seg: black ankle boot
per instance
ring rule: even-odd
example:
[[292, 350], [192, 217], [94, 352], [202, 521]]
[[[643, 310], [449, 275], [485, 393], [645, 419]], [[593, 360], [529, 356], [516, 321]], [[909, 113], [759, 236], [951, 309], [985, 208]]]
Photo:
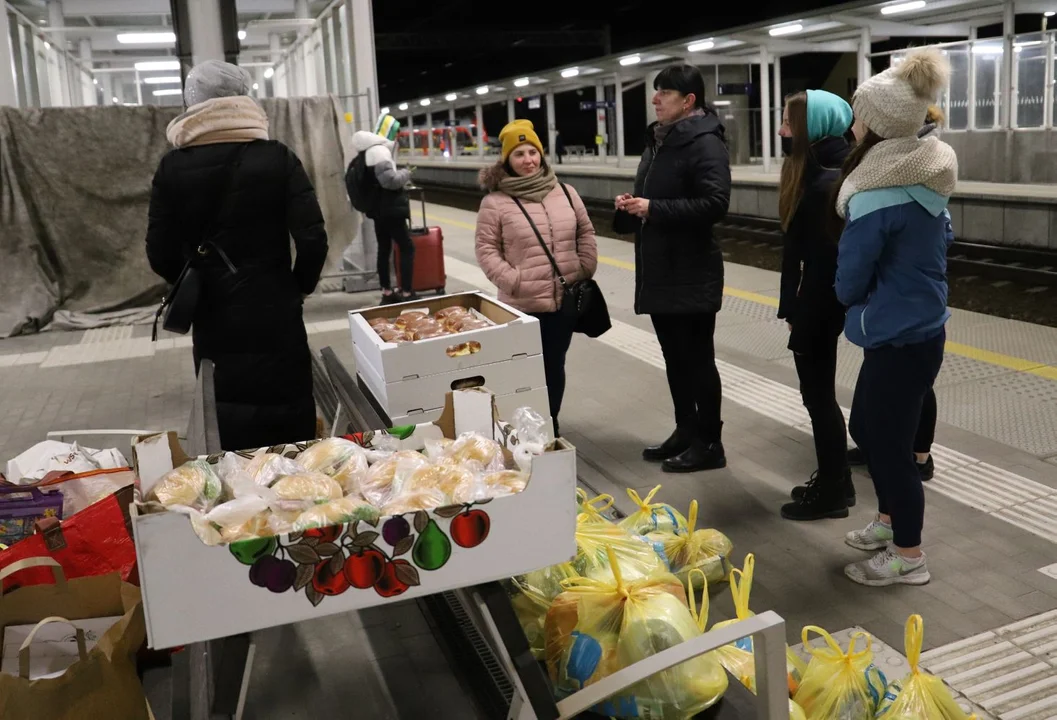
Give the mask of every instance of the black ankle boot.
[[721, 442], [706, 443], [699, 440], [694, 440], [686, 451], [662, 463], [662, 471], [669, 473], [691, 473], [724, 468], [727, 464], [724, 449]]
[[[812, 474], [810, 480], [804, 485], [794, 487], [791, 493], [791, 499], [795, 502], [799, 502], [808, 492], [821, 487], [818, 470]], [[852, 478], [851, 471], [847, 470], [843, 482], [846, 506], [850, 508], [855, 506], [857, 501], [856, 496], [856, 492]]]
[[689, 448], [693, 439], [693, 432], [677, 428], [670, 437], [661, 444], [645, 448], [642, 454], [644, 460], [652, 462], [662, 462], [678, 456]]
[[849, 514], [847, 499], [836, 489], [816, 485], [811, 487], [797, 500], [782, 506], [781, 511], [781, 516], [786, 519], [796, 521], [812, 521], [831, 518], [847, 518]]

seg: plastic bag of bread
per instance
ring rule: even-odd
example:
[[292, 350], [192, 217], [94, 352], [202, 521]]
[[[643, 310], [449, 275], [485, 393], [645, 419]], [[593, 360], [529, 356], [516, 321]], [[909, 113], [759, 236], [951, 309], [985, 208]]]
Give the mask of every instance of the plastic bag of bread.
[[502, 448], [498, 442], [476, 433], [464, 433], [448, 448], [448, 455], [454, 462], [459, 464], [474, 461], [480, 464], [487, 473], [497, 472], [505, 468], [505, 460]]
[[302, 472], [308, 468], [298, 461], [275, 453], [263, 453], [250, 460], [242, 470], [250, 477], [257, 486], [269, 487], [281, 477]]
[[228, 544], [242, 540], [257, 537], [265, 537], [277, 534], [270, 521], [272, 517], [272, 510], [266, 509], [247, 520], [243, 525], [221, 527], [219, 531], [224, 543]]
[[512, 578], [507, 586], [512, 606], [529, 643], [534, 658], [541, 661], [545, 659], [544, 646], [544, 626], [547, 613], [555, 599], [563, 592], [562, 581], [578, 576], [571, 563], [562, 563]]
[[393, 495], [389, 503], [383, 507], [382, 515], [387, 516], [399, 515], [422, 510], [430, 510], [450, 504], [450, 499], [436, 488], [424, 488], [419, 490], [412, 490]]
[[528, 476], [518, 471], [504, 470], [499, 472], [485, 475], [473, 473], [456, 487], [451, 497], [455, 504], [465, 504], [512, 495], [522, 492], [527, 484]]
[[725, 580], [729, 575], [731, 567], [729, 558], [733, 549], [732, 543], [723, 533], [713, 529], [697, 530], [698, 504], [694, 499], [691, 503], [686, 532], [681, 534], [653, 532], [646, 536], [666, 559], [670, 569], [687, 584], [690, 570], [697, 568], [702, 570], [709, 584], [714, 584]]
[[407, 492], [421, 492], [427, 490], [435, 490], [445, 497], [450, 505], [458, 488], [470, 485], [475, 481], [476, 476], [472, 469], [462, 465], [448, 464], [420, 466], [415, 462], [409, 475], [404, 476], [404, 469], [411, 461], [405, 461], [397, 468], [394, 491], [398, 495]]
[[644, 536], [651, 532], [660, 532], [672, 534], [681, 534], [687, 532], [687, 519], [677, 510], [668, 504], [657, 502], [652, 502], [654, 497], [661, 489], [661, 485], [657, 485], [649, 492], [645, 498], [641, 498], [636, 490], [630, 488], [626, 491], [629, 497], [636, 506], [636, 510], [620, 521], [619, 525], [629, 532]]
[[167, 507], [182, 506], [206, 512], [215, 505], [222, 492], [222, 482], [213, 467], [205, 459], [194, 459], [165, 474], [152, 489], [148, 495], [148, 500], [156, 501]]
[[[755, 694], [756, 684], [754, 650], [752, 638], [748, 637], [718, 649], [714, 652], [726, 670]], [[723, 628], [755, 615], [749, 608], [749, 601], [754, 573], [755, 558], [751, 553], [746, 556], [743, 569], [733, 568], [730, 577], [730, 588], [734, 603], [736, 619], [716, 623], [713, 629]], [[806, 664], [787, 645], [786, 650], [787, 682], [789, 695], [795, 695], [802, 679]]]
[[341, 525], [358, 521], [363, 521], [375, 526], [380, 518], [380, 511], [364, 501], [354, 497], [345, 497], [310, 508], [299, 515], [292, 525], [293, 531], [298, 532], [313, 528]]
[[[818, 626], [805, 626], [802, 631], [803, 647], [811, 656], [799, 689], [793, 699], [803, 710], [809, 720], [873, 720], [879, 703], [886, 690], [887, 683], [882, 672], [873, 664], [872, 637], [863, 631], [852, 633], [847, 653], [828, 632]], [[825, 640], [825, 647], [814, 647], [810, 641], [813, 632]]]
[[343, 438], [328, 438], [311, 446], [300, 455], [298, 461], [305, 469], [326, 474], [338, 482], [346, 494], [359, 494], [359, 488], [369, 469], [367, 454], [363, 447]]
[[455, 441], [448, 438], [427, 439], [425, 443], [424, 453], [433, 463], [454, 462], [451, 457], [451, 449]]
[[316, 504], [324, 503], [342, 498], [344, 494], [340, 485], [330, 477], [318, 472], [305, 471], [294, 475], [290, 475], [279, 479], [272, 487], [279, 508], [286, 511], [304, 510]]
[[610, 558], [614, 556], [619, 560], [624, 579], [628, 581], [635, 581], [659, 574], [667, 574], [668, 569], [650, 544], [638, 537], [630, 534], [613, 524], [592, 521], [582, 512], [578, 517], [576, 533], [577, 555], [573, 562], [574, 567], [580, 575], [595, 578], [611, 577]]
[[409, 475], [414, 469], [430, 466], [430, 460], [424, 455], [418, 452], [405, 450], [396, 452], [371, 466], [362, 482], [360, 490], [362, 496], [371, 504], [380, 508], [385, 508], [393, 498], [395, 477], [398, 466]]

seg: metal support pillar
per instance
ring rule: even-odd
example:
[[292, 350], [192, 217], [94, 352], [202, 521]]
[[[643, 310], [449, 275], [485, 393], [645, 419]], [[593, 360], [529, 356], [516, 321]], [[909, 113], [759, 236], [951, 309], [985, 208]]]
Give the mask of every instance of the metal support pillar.
[[455, 107], [453, 105], [448, 108], [448, 139], [447, 143], [448, 157], [453, 160], [459, 157], [457, 124]]
[[6, 6], [0, 6], [0, 106], [19, 107], [16, 80], [14, 51], [11, 43], [11, 28]]
[[552, 167], [556, 165], [557, 161], [556, 144], [556, 125], [554, 99], [554, 93], [549, 91], [546, 95], [546, 108], [548, 143], [547, 147], [548, 153], [548, 161]]
[[1003, 53], [1001, 57], [1000, 90], [999, 100], [1001, 104], [998, 115], [998, 126], [1002, 128], [1013, 128], [1014, 114], [1011, 112], [1015, 80], [1013, 71], [1014, 67], [1015, 6], [1014, 0], [1006, 0], [1003, 9]]
[[485, 134], [483, 108], [482, 104], [479, 100], [476, 104], [475, 110], [477, 137], [477, 153], [478, 157], [483, 157], [485, 153]]
[[[407, 119], [408, 145], [408, 152], [409, 158], [413, 156], [415, 148], [414, 125], [414, 117], [413, 112], [409, 112]], [[397, 144], [397, 154], [399, 154], [399, 144]]]
[[380, 106], [378, 102], [378, 83], [375, 56], [374, 29], [372, 11], [372, 0], [345, 0], [348, 42], [351, 53], [348, 57], [353, 74], [353, 93], [357, 110], [354, 115], [356, 129], [370, 131], [377, 110]]
[[196, 65], [208, 60], [226, 61], [222, 23], [221, 0], [185, 0], [191, 50], [192, 64]]
[[623, 86], [621, 76], [615, 77], [615, 103], [616, 125], [616, 139], [617, 167], [621, 167], [624, 161], [625, 152], [624, 129], [624, 117]]
[[1053, 127], [1054, 79], [1054, 62], [1055, 58], [1054, 35], [1044, 35], [1046, 46], [1046, 62], [1044, 86], [1044, 114], [1043, 127], [1049, 129]]
[[136, 90], [137, 100], [138, 105], [142, 106], [144, 103], [143, 98], [142, 85], [142, 81], [139, 70], [134, 70], [134, 78]]
[[770, 66], [770, 55], [767, 50], [761, 48], [760, 55], [760, 71], [761, 87], [760, 91], [761, 107], [761, 136], [762, 146], [761, 151], [763, 170], [766, 174], [771, 169], [771, 109]]
[[512, 97], [507, 97], [507, 123], [513, 122], [516, 118], [516, 112], [515, 99]]
[[256, 67], [254, 70], [254, 74], [255, 84], [257, 85], [256, 96], [258, 98], [263, 98], [267, 97], [266, 82], [264, 75], [264, 67]]
[[[607, 110], [603, 107], [596, 107], [596, 150], [599, 158], [606, 158], [608, 146], [607, 129]], [[595, 100], [599, 103], [604, 103], [605, 99], [605, 84], [599, 81], [595, 86]], [[602, 143], [597, 143], [597, 137], [602, 137]]]
[[[294, 5], [294, 13], [296, 19], [301, 20], [311, 19], [311, 17], [308, 0], [295, 0]], [[309, 27], [305, 24], [298, 27], [298, 33], [299, 37], [307, 36], [311, 31]]]
[[857, 81], [857, 86], [862, 85], [872, 74], [872, 67], [869, 55], [872, 49], [872, 40], [870, 28], [862, 28], [860, 34], [858, 54]]
[[782, 147], [781, 138], [779, 134], [782, 123], [782, 118], [784, 107], [784, 101], [781, 84], [781, 64], [780, 57], [776, 56], [773, 61], [773, 100], [774, 108], [773, 112], [774, 118], [774, 146], [773, 150], [774, 158], [780, 161], [782, 157]]
[[[56, 58], [59, 80], [58, 85], [61, 92], [61, 104], [66, 107], [71, 105], [71, 94], [68, 79], [67, 59], [63, 52], [58, 52]], [[61, 0], [49, 0], [48, 4], [49, 22], [49, 29], [60, 28], [64, 27], [64, 20], [62, 4]], [[65, 35], [54, 31], [51, 35], [51, 44], [59, 50], [64, 50], [67, 46]], [[105, 103], [110, 103], [112, 95], [105, 98]]]
[[426, 125], [427, 141], [426, 150], [428, 158], [432, 158], [434, 149], [433, 128], [433, 119], [432, 112], [428, 111], [426, 115]]
[[[93, 106], [97, 104], [97, 93], [91, 77], [79, 71], [80, 86], [82, 102], [81, 104], [85, 106]], [[79, 42], [78, 50], [80, 59], [86, 67], [90, 68], [93, 66], [91, 41], [87, 38], [82, 38]]]
[[977, 61], [974, 52], [975, 41], [977, 37], [977, 27], [971, 27], [969, 33], [968, 60], [967, 87], [967, 102], [968, 106], [967, 121], [967, 130], [971, 131], [976, 129], [977, 91], [976, 73], [977, 69]]

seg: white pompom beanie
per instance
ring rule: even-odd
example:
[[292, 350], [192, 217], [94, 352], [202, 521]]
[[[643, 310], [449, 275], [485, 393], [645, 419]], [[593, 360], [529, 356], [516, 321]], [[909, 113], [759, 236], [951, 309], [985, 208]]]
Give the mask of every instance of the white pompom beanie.
[[950, 74], [950, 67], [946, 58], [934, 47], [912, 51], [898, 64], [866, 80], [858, 89], [853, 98], [853, 107], [855, 118], [884, 139], [892, 139], [916, 136], [924, 122], [929, 106], [933, 104], [939, 91], [945, 86]]

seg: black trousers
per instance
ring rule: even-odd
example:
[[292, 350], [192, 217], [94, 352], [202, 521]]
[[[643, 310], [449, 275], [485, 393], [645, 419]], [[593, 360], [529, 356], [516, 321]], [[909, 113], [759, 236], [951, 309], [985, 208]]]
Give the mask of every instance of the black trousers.
[[934, 440], [938, 414], [937, 401], [934, 389], [930, 388], [926, 394], [922, 406], [922, 410], [914, 442], [914, 453], [929, 454]]
[[415, 250], [406, 219], [400, 218], [379, 218], [373, 220], [377, 244], [377, 269], [380, 283], [383, 290], [391, 290], [390, 269], [394, 241], [400, 250], [400, 263], [401, 289], [406, 292], [412, 291]]
[[838, 336], [822, 335], [804, 347], [805, 352], [793, 354], [800, 384], [800, 389], [804, 405], [810, 415], [819, 472], [818, 476], [821, 483], [838, 487], [847, 473], [847, 432], [844, 417], [835, 394]]
[[716, 320], [716, 313], [701, 313], [688, 315], [654, 314], [651, 318], [665, 360], [667, 376], [674, 407], [677, 427], [693, 432], [706, 443], [720, 442], [722, 433], [721, 407], [722, 397], [721, 379], [715, 361], [714, 336]]
[[854, 395], [850, 425], [852, 437], [864, 453], [877, 495], [879, 513], [891, 515], [895, 546], [903, 548], [920, 546], [924, 512], [924, 495], [921, 478], [914, 461], [913, 451], [924, 404], [942, 365], [946, 332], [926, 342], [899, 347], [887, 346], [866, 351]]
[[569, 318], [560, 312], [532, 314], [539, 320], [542, 343], [542, 350], [551, 416], [553, 420], [555, 435], [559, 433], [558, 419], [562, 404], [566, 385], [566, 375], [565, 368], [566, 358], [574, 332], [575, 318]]

